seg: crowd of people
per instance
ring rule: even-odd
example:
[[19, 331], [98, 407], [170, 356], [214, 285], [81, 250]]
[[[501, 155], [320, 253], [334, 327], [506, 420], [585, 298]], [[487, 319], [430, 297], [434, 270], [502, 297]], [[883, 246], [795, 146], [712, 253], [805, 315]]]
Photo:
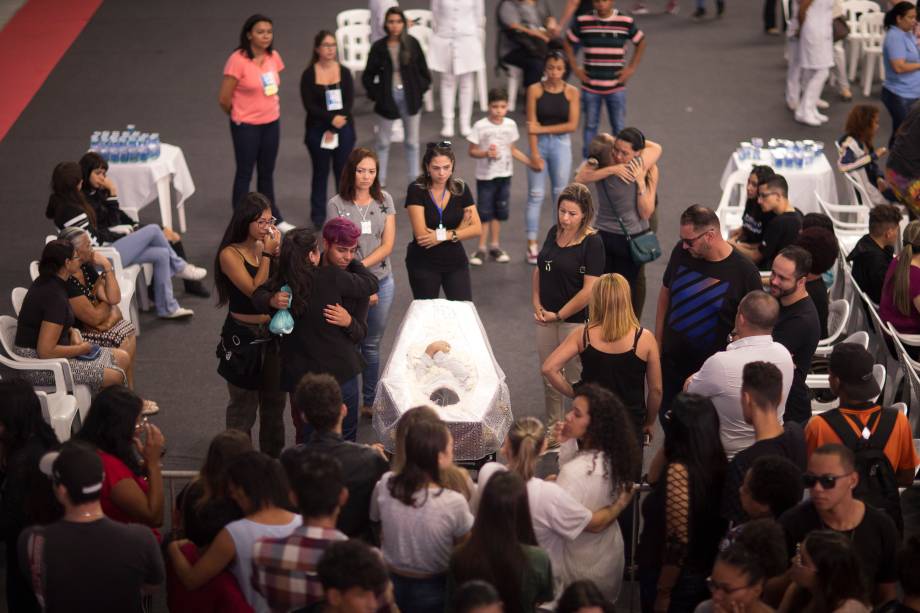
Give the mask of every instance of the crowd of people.
[[[642, 611], [690, 612], [920, 610], [920, 538], [908, 537], [898, 488], [912, 485], [919, 462], [908, 417], [883, 403], [871, 353], [858, 343], [835, 344], [824, 365], [838, 408], [814, 416], [807, 378], [829, 326], [829, 293], [840, 251], [832, 219], [797, 209], [785, 178], [766, 165], [752, 167], [740, 228], [725, 228], [714, 210], [697, 204], [683, 209], [655, 305], [655, 329], [640, 324], [647, 291], [644, 266], [663, 254], [657, 239], [661, 146], [627, 123], [625, 84], [638, 67], [647, 41], [632, 16], [614, 10], [612, 0], [572, 1], [559, 22], [541, 0], [501, 0], [499, 58], [524, 73], [528, 144], [522, 148], [505, 90], [490, 90], [487, 117], [472, 121], [473, 75], [484, 66], [478, 32], [485, 14], [482, 0], [432, 1], [435, 29], [427, 53], [409, 33], [407, 16], [391, 1], [371, 2], [379, 33], [360, 81], [378, 117], [374, 149], [358, 147], [352, 108], [358, 92], [350, 71], [338, 62], [335, 33], [319, 31], [300, 85], [306, 116], [305, 141], [313, 166], [309, 228], [284, 222], [272, 180], [280, 135], [279, 73], [284, 69], [268, 16], [250, 16], [225, 67], [218, 101], [229, 117], [236, 161], [231, 215], [212, 265], [218, 305], [228, 309], [215, 354], [228, 391], [225, 431], [214, 436], [199, 472], [167, 510], [162, 465], [166, 437], [150, 420], [159, 407], [133, 393], [137, 329], [120, 313], [121, 283], [101, 246], [114, 247], [124, 265], [150, 263], [156, 313], [167, 320], [192, 316], [173, 295], [172, 277], [183, 279], [187, 293], [207, 295], [206, 270], [187, 261], [179, 235], [168, 228], [138, 224], [121, 210], [105, 159], [93, 152], [55, 167], [46, 215], [60, 230], [43, 248], [37, 275], [20, 308], [14, 350], [22, 358], [66, 358], [75, 382], [89, 386], [93, 401], [79, 430], [63, 445], [45, 421], [34, 389], [50, 383], [50, 373], [35, 370], [0, 383], [0, 532], [7, 546], [7, 601], [11, 611], [106, 610], [145, 611], [164, 583], [170, 610], [362, 612], [399, 609], [408, 613], [613, 609], [634, 561]], [[380, 346], [396, 291], [391, 257], [396, 236], [396, 199], [387, 191], [389, 151], [400, 123], [409, 172], [403, 203], [412, 235], [404, 261], [413, 299], [474, 300], [470, 267], [512, 260], [500, 243], [515, 159], [527, 167], [526, 260], [533, 265], [531, 298], [545, 404], [542, 417], [516, 418], [495, 457], [472, 474], [455, 462], [452, 430], [433, 407], [417, 406], [400, 415], [391, 458], [380, 444], [356, 444], [360, 414], [373, 414], [380, 373]], [[889, 150], [874, 147], [880, 109], [854, 105], [839, 144], [838, 168], [871, 187], [868, 231], [847, 255], [854, 281], [878, 306], [881, 319], [903, 333], [920, 334], [920, 220], [901, 228], [903, 212], [920, 213], [920, 105], [909, 108], [916, 9], [890, 9], [883, 102], [896, 121]], [[831, 1], [804, 1], [791, 25], [790, 101], [800, 122], [816, 124], [827, 67]], [[433, 71], [441, 74], [442, 137], [454, 138], [455, 117], [476, 166], [475, 189], [455, 172], [458, 148], [450, 139], [419, 147], [419, 114]], [[548, 176], [555, 217], [541, 244], [539, 233]], [[571, 137], [584, 119], [584, 161], [574, 169]], [[645, 473], [642, 453], [659, 434], [663, 438]], [[285, 406], [295, 430], [295, 445], [285, 449]], [[602, 102], [613, 133], [598, 133]], [[326, 198], [330, 171], [336, 195]]]

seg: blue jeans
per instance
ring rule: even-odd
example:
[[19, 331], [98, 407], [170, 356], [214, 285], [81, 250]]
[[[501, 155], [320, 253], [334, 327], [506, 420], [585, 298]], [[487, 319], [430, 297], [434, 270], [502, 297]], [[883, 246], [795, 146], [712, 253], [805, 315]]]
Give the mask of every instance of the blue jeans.
[[540, 134], [537, 141], [539, 154], [545, 163], [543, 171], [538, 172], [528, 169], [528, 198], [526, 212], [526, 227], [528, 240], [537, 240], [540, 227], [540, 212], [545, 193], [546, 179], [548, 175], [551, 183], [554, 206], [560, 194], [570, 180], [572, 164], [571, 141], [569, 134]]
[[892, 120], [892, 131], [888, 145], [889, 147], [893, 144], [895, 136], [900, 125], [903, 121], [913, 105], [918, 99], [905, 98], [898, 95], [883, 86], [881, 93], [881, 100], [891, 116]]
[[626, 91], [622, 90], [609, 94], [596, 94], [582, 90], [581, 100], [583, 117], [585, 122], [584, 131], [583, 157], [587, 158], [587, 152], [589, 144], [597, 134], [599, 129], [601, 116], [601, 104], [604, 103], [607, 109], [608, 118], [611, 125], [611, 134], [615, 136], [625, 127], [626, 103]]
[[425, 579], [410, 578], [391, 573], [390, 577], [393, 584], [395, 601], [401, 613], [444, 613], [446, 600], [446, 577], [442, 575]]
[[310, 213], [311, 221], [314, 227], [318, 231], [322, 228], [326, 217], [328, 179], [331, 165], [336, 189], [338, 191], [339, 181], [349, 155], [355, 146], [356, 138], [353, 123], [348, 123], [338, 132], [339, 140], [338, 148], [331, 150], [321, 148], [323, 135], [327, 129], [320, 127], [313, 127], [308, 129], [306, 136], [306, 144], [312, 161], [312, 173], [310, 202], [311, 206]]
[[175, 311], [180, 306], [173, 296], [172, 277], [186, 266], [186, 261], [176, 255], [159, 226], [153, 225], [146, 225], [114, 242], [112, 246], [118, 251], [124, 266], [140, 263], [151, 263], [153, 267], [153, 285], [155, 304], [158, 315], [163, 316]]
[[362, 385], [363, 405], [372, 406], [374, 402], [379, 376], [379, 347], [385, 328], [389, 313], [394, 297], [394, 281], [392, 275], [379, 280], [378, 295], [378, 303], [369, 309], [367, 317], [367, 333], [359, 348], [366, 362], [366, 366], [362, 373]]
[[231, 205], [235, 208], [243, 196], [249, 192], [254, 165], [257, 169], [257, 191], [265, 196], [271, 203], [273, 216], [281, 222], [282, 216], [275, 203], [273, 175], [280, 142], [280, 119], [266, 124], [230, 123], [236, 163]]
[[[393, 88], [392, 94], [404, 126], [404, 144], [406, 153], [408, 184], [412, 183], [420, 172], [419, 155], [419, 127], [421, 111], [413, 115], [409, 115], [405, 99], [405, 90]], [[378, 116], [376, 143], [375, 147], [379, 162], [379, 179], [382, 186], [386, 186], [387, 180], [388, 160], [394, 120]]]

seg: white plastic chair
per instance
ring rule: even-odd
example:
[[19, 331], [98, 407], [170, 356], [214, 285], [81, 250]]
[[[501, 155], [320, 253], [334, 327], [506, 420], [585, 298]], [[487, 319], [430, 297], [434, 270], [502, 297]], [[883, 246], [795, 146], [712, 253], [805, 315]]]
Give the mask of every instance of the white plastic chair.
[[818, 346], [816, 349], [814, 356], [826, 358], [830, 356], [836, 344], [845, 343], [852, 343], [860, 345], [865, 349], [868, 349], [869, 343], [869, 334], [865, 331], [858, 331], [852, 334], [851, 334], [838, 343], [832, 345]]
[[[880, 394], [874, 398], [868, 399], [873, 403], [877, 401], [879, 397], [884, 395], [886, 391], [887, 368], [882, 364], [874, 364], [872, 372], [873, 376], [880, 388]], [[811, 374], [806, 377], [806, 384], [809, 389], [815, 390], [830, 389], [829, 379], [829, 375], [819, 375]], [[816, 400], [812, 400], [812, 415], [816, 415], [839, 406], [839, 399], [835, 399], [827, 403], [823, 403]]]
[[20, 356], [13, 351], [17, 326], [17, 321], [12, 317], [4, 315], [0, 317], [0, 345], [3, 356], [8, 361], [25, 365], [21, 370], [32, 370], [51, 371], [55, 377], [53, 386], [36, 386], [36, 390], [57, 393], [63, 391], [74, 396], [82, 421], [88, 411], [92, 398], [90, 389], [87, 385], [75, 383], [68, 361], [62, 358], [52, 359], [46, 359], [28, 358]]
[[849, 318], [850, 310], [850, 305], [845, 299], [838, 299], [830, 303], [828, 313], [828, 335], [826, 338], [819, 340], [818, 347], [825, 347], [833, 345], [844, 331]]
[[848, 58], [849, 76], [850, 81], [855, 80], [857, 67], [862, 49], [862, 44], [864, 36], [859, 27], [859, 17], [863, 14], [880, 12], [881, 8], [877, 3], [871, 0], [845, 0], [842, 5], [846, 15], [847, 23], [850, 32], [847, 38], [850, 53]]
[[727, 178], [716, 212], [723, 236], [727, 238], [731, 230], [741, 226], [747, 196], [746, 187], [750, 172], [748, 168], [738, 168]]
[[28, 290], [22, 287], [15, 287], [11, 292], [11, 300], [14, 312], [17, 318], [18, 317], [23, 302]]
[[407, 9], [403, 11], [409, 24], [410, 29], [414, 26], [424, 26], [430, 30], [433, 29], [433, 15], [431, 11], [426, 9]]
[[860, 15], [858, 22], [858, 26], [863, 35], [861, 43], [861, 52], [863, 63], [863, 95], [868, 97], [870, 93], [874, 74], [874, 67], [878, 65], [879, 77], [884, 81], [884, 64], [882, 51], [885, 34], [884, 27], [885, 14], [878, 12], [871, 12]]
[[916, 433], [920, 424], [920, 373], [918, 373], [920, 362], [915, 361], [907, 352], [905, 345], [920, 346], [920, 335], [903, 335], [894, 330], [893, 326], [888, 326], [893, 335], [893, 341], [899, 358], [899, 362], [907, 385], [909, 409], [907, 415], [911, 425], [912, 432]]
[[[426, 25], [412, 25], [408, 31], [409, 35], [417, 39], [422, 50], [426, 57], [428, 56], [429, 43], [432, 35], [432, 31], [430, 27]], [[426, 112], [434, 112], [434, 83], [423, 96], [423, 100]], [[419, 10], [423, 12], [431, 12]]]
[[523, 70], [519, 67], [508, 64], [505, 64], [505, 68], [508, 76], [507, 89], [509, 99], [508, 106], [508, 110], [512, 112], [516, 110], [516, 104], [520, 88], [523, 83]]
[[350, 70], [356, 80], [358, 73], [363, 72], [366, 66], [371, 44], [370, 40], [371, 28], [369, 24], [355, 24], [341, 27], [336, 30], [335, 35], [338, 51], [338, 59], [341, 64]]
[[36, 391], [42, 411], [43, 419], [52, 427], [58, 440], [63, 443], [79, 430], [82, 424], [77, 407], [75, 398], [64, 391], [54, 392]]
[[370, 9], [350, 9], [339, 12], [336, 18], [336, 25], [337, 29], [352, 25], [365, 25], [370, 26], [371, 14]]
[[[488, 103], [487, 66], [484, 65], [483, 68], [476, 73], [476, 87], [480, 104], [480, 109], [483, 113], [488, 112]], [[484, 27], [480, 27], [479, 31], [479, 35], [484, 55], [486, 47], [486, 32]]]
[[865, 234], [868, 232], [868, 226], [870, 207], [859, 205], [846, 205], [827, 203], [816, 190], [815, 195], [821, 209], [832, 221], [835, 233], [839, 241], [846, 244], [848, 249]]

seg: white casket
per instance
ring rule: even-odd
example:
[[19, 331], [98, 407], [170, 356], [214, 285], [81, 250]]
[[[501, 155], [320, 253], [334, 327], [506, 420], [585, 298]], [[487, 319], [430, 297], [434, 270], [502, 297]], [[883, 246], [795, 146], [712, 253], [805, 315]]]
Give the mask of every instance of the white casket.
[[[425, 405], [433, 407], [447, 424], [454, 439], [455, 460], [468, 462], [482, 459], [500, 449], [513, 420], [510, 404], [510, 397], [504, 374], [494, 357], [486, 334], [473, 302], [438, 300], [413, 300], [400, 326], [393, 348], [378, 384], [374, 409], [373, 423], [379, 439], [390, 453], [394, 453], [396, 425], [403, 414], [414, 406]], [[424, 351], [433, 341], [446, 341], [450, 346], [450, 354], [439, 354], [433, 359]]]

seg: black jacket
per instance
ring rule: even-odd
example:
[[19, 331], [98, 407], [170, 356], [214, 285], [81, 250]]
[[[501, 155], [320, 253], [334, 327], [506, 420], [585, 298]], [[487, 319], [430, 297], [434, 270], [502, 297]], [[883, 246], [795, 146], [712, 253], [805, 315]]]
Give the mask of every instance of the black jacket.
[[[375, 102], [374, 112], [387, 119], [398, 119], [400, 115], [392, 94], [393, 66], [387, 46], [387, 37], [374, 42], [370, 50], [366, 67], [362, 75], [362, 82], [369, 98]], [[403, 83], [409, 115], [416, 115], [421, 108], [423, 95], [431, 87], [431, 77], [424, 54], [418, 41], [413, 36], [407, 36], [409, 47], [409, 63], [400, 67], [400, 73]]]
[[879, 304], [885, 277], [889, 266], [894, 256], [894, 251], [890, 247], [883, 249], [872, 239], [870, 235], [866, 234], [857, 243], [846, 258], [852, 265], [852, 275], [854, 280], [860, 288], [875, 304]]

